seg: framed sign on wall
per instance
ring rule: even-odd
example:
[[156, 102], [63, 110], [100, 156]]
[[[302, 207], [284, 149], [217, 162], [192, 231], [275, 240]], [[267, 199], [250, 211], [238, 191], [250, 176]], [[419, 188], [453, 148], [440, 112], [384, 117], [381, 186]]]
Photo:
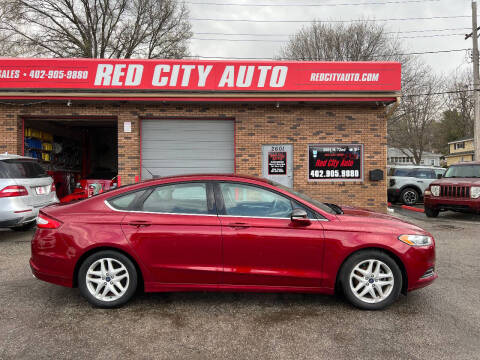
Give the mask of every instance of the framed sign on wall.
[[308, 145], [308, 162], [309, 160], [308, 177], [308, 181], [363, 181], [363, 159], [364, 153], [362, 144], [316, 144], [312, 145]]

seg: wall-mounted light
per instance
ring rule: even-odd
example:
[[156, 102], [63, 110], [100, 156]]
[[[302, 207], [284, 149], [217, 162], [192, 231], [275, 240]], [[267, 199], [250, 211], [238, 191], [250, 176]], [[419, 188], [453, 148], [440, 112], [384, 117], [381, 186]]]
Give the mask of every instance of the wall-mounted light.
[[277, 100], [275, 107], [278, 109], [280, 106], [280, 104]]
[[72, 104], [71, 100], [68, 100], [66, 105], [67, 105], [69, 108]]

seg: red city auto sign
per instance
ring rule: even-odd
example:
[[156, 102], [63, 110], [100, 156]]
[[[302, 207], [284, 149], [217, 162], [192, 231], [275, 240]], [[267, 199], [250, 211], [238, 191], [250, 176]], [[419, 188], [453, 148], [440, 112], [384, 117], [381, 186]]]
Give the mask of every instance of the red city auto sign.
[[216, 91], [221, 92], [394, 92], [401, 90], [401, 64], [393, 62], [330, 62], [234, 61], [152, 60], [121, 59], [116, 60], [96, 59], [0, 59], [0, 89], [8, 90], [31, 89], [69, 89], [93, 91], [138, 90], [188, 92]]

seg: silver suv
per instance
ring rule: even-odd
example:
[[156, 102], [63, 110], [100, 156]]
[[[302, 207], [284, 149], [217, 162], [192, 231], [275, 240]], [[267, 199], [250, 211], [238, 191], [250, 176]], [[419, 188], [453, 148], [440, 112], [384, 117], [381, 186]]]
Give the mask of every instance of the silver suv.
[[407, 205], [415, 205], [423, 196], [424, 192], [433, 181], [443, 175], [445, 172], [445, 168], [422, 166], [408, 165], [400, 166], [391, 166], [388, 171], [388, 201], [393, 202], [400, 201]]
[[34, 225], [40, 208], [58, 202], [58, 199], [54, 190], [53, 179], [49, 176], [35, 159], [16, 155], [6, 154], [0, 154], [0, 228], [11, 228], [15, 230], [26, 230]]

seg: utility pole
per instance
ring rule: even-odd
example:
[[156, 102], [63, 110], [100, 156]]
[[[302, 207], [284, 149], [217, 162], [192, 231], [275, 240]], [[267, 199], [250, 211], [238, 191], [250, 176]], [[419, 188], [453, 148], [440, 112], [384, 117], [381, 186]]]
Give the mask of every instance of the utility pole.
[[473, 51], [473, 64], [474, 86], [474, 111], [475, 115], [474, 122], [474, 152], [475, 160], [480, 160], [480, 113], [479, 92], [480, 88], [479, 71], [479, 60], [477, 19], [477, 4], [476, 0], [472, 0], [472, 29]]

